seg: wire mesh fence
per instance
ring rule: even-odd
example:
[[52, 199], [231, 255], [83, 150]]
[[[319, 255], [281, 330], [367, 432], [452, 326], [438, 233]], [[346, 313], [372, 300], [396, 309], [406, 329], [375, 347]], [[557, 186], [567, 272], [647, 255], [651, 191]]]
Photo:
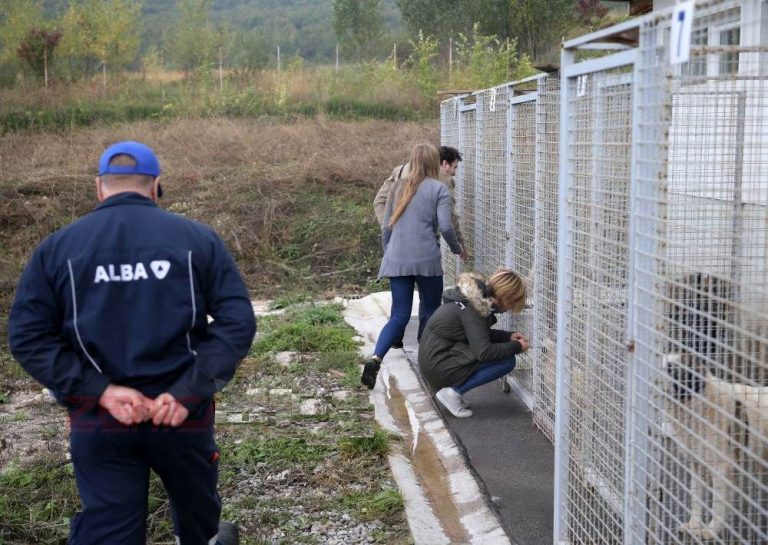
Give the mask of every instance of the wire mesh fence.
[[[535, 215], [535, 164], [536, 142], [536, 89], [526, 90], [524, 83], [513, 87], [515, 95], [510, 98], [510, 108], [508, 120], [509, 144], [507, 218], [507, 230], [509, 237], [504, 264], [516, 271], [528, 280], [534, 276], [533, 262]], [[522, 353], [518, 358], [515, 373], [510, 377], [525, 392], [527, 405], [534, 406], [533, 395], [535, 388], [533, 382], [534, 376], [531, 355]], [[533, 309], [531, 304], [532, 298], [529, 290], [526, 308], [522, 313], [509, 316], [508, 322], [502, 322], [502, 327], [515, 331], [526, 331], [530, 337], [533, 329]], [[496, 268], [502, 264], [497, 261]]]
[[[457, 193], [461, 225], [471, 244], [472, 261], [457, 267], [491, 273], [498, 266], [509, 266], [524, 276], [530, 292], [526, 312], [501, 324], [531, 336], [531, 349], [513, 376], [533, 410], [533, 421], [555, 444], [555, 539], [556, 543], [768, 544], [768, 38], [768, 4], [757, 0], [698, 0], [692, 8], [683, 4], [565, 43], [561, 73], [538, 77], [535, 92], [520, 93], [519, 81], [442, 103], [442, 143], [456, 143], [466, 159], [460, 168]], [[691, 46], [689, 59], [678, 59], [682, 41]]]
[[475, 270], [475, 261], [477, 257], [475, 248], [476, 232], [475, 226], [476, 220], [476, 201], [477, 189], [475, 181], [476, 143], [476, 103], [462, 105], [460, 112], [459, 148], [464, 160], [457, 171], [456, 199], [459, 218], [459, 223], [464, 236], [465, 244], [465, 250], [469, 256], [465, 264], [460, 263], [457, 272], [461, 272], [465, 265], [470, 270]]
[[651, 543], [695, 543], [703, 541], [729, 544], [768, 543], [768, 443], [765, 432], [768, 421], [768, 332], [762, 325], [768, 317], [765, 243], [768, 220], [767, 86], [762, 17], [755, 17], [756, 2], [698, 2], [693, 21], [690, 61], [681, 65], [669, 64], [671, 13], [660, 14], [642, 25], [639, 49], [638, 94], [648, 107], [637, 123], [644, 152], [637, 155], [651, 158], [637, 174], [639, 218], [635, 243], [635, 336], [637, 344], [634, 398], [646, 408], [633, 425], [638, 462], [630, 485], [640, 494], [630, 495], [633, 539]]
[[[460, 120], [460, 110], [459, 112], [460, 100], [455, 98], [441, 103], [441, 144], [447, 146], [459, 149], [461, 146], [459, 138]], [[457, 258], [446, 244], [442, 244], [441, 248], [442, 254], [442, 265], [444, 273], [444, 285], [450, 286], [455, 284], [458, 266], [457, 262]], [[460, 180], [458, 180], [455, 190], [455, 195], [459, 195]]]
[[507, 188], [506, 180], [507, 158], [507, 112], [509, 105], [509, 87], [496, 87], [481, 92], [477, 94], [476, 153], [477, 158], [475, 167], [476, 204], [475, 227], [475, 269], [487, 275], [492, 274], [499, 265], [504, 262], [507, 242], [506, 230]]
[[536, 126], [535, 193], [534, 197], [535, 217], [533, 250], [534, 254], [533, 274], [526, 277], [528, 283], [527, 288], [533, 295], [534, 322], [532, 336], [534, 365], [533, 392], [533, 422], [554, 442], [554, 430], [556, 379], [555, 365], [557, 298], [557, 240], [558, 206], [559, 139], [560, 77], [556, 75], [538, 80], [536, 108]]
[[563, 127], [568, 204], [561, 213], [567, 229], [561, 280], [570, 286], [571, 296], [563, 303], [562, 314], [568, 316], [561, 342], [564, 358], [568, 360], [569, 387], [565, 404], [571, 409], [569, 425], [559, 439], [574, 445], [569, 451], [569, 476], [564, 493], [568, 505], [567, 531], [575, 543], [589, 543], [580, 539], [580, 528], [599, 523], [606, 543], [621, 543], [623, 538], [624, 422], [628, 353], [626, 348], [627, 302], [629, 267], [629, 208], [632, 119], [632, 94], [631, 75], [626, 65], [608, 63], [605, 68], [567, 79], [564, 96], [569, 108]]

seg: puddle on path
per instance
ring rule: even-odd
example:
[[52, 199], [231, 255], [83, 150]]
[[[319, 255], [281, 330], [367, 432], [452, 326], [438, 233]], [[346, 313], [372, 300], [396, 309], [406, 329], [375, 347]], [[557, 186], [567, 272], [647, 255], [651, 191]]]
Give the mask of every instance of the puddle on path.
[[[405, 398], [397, 387], [396, 380], [390, 375], [389, 380], [389, 390], [391, 397], [386, 397], [386, 402], [396, 423], [402, 434], [406, 448], [404, 453], [410, 460], [426, 496], [451, 543], [468, 543], [469, 537], [460, 522], [460, 515], [456, 506], [452, 499], [450, 484], [447, 477], [447, 470], [439, 456], [435, 445], [426, 433], [417, 431], [418, 437], [414, 437], [409, 417]], [[416, 450], [412, 449], [413, 441], [416, 441]]]

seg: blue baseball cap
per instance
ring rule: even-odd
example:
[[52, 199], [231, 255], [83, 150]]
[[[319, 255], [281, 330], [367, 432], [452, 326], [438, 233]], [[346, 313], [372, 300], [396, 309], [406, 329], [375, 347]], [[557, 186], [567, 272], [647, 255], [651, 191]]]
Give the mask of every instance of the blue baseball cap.
[[[98, 175], [101, 176], [111, 174], [131, 174], [144, 175], [157, 177], [161, 174], [159, 162], [152, 149], [142, 143], [134, 141], [122, 141], [112, 145], [105, 150], [100, 158]], [[110, 160], [119, 155], [127, 155], [133, 158], [137, 164], [134, 165], [110, 165]], [[158, 197], [162, 196], [162, 189], [158, 187]]]

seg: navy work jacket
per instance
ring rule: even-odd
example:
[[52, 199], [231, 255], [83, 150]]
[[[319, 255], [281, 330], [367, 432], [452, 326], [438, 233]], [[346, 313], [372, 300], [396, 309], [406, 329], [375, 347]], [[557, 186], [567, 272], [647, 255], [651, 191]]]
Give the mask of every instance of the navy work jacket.
[[231, 379], [240, 360], [248, 353], [257, 326], [247, 290], [233, 259], [216, 233], [211, 228], [159, 208], [151, 199], [132, 192], [111, 196], [88, 214], [46, 238], [35, 251], [21, 277], [9, 317], [9, 341], [12, 354], [33, 377], [52, 391], [59, 401], [71, 406], [98, 400], [109, 383], [135, 388], [151, 398], [167, 391], [188, 407], [207, 400]]

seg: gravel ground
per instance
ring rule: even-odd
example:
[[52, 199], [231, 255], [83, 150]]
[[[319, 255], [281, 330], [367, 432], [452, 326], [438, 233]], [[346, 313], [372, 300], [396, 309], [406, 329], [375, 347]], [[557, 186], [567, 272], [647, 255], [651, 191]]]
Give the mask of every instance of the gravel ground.
[[[396, 488], [384, 456], [377, 454], [344, 454], [338, 443], [345, 438], [365, 438], [373, 435], [373, 410], [368, 401], [367, 392], [346, 386], [350, 379], [335, 368], [317, 368], [318, 357], [306, 354], [281, 353], [266, 363], [245, 362], [236, 383], [229, 386], [217, 407], [219, 441], [222, 448], [222, 491], [226, 512], [231, 511], [247, 535], [258, 536], [262, 543], [322, 543], [327, 544], [406, 543], [410, 541], [401, 503], [390, 509], [380, 509], [374, 499], [381, 493], [391, 493]], [[296, 446], [302, 454], [287, 453], [278, 461], [243, 462], [240, 456], [243, 446], [255, 442], [262, 444], [269, 441]]]

